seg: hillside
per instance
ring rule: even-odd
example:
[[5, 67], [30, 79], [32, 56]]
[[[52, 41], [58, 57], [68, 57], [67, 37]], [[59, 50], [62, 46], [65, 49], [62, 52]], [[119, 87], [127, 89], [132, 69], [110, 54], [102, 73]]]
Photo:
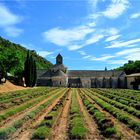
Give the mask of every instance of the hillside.
[[[16, 75], [21, 72], [24, 68], [24, 64], [27, 53], [27, 49], [22, 46], [18, 44], [13, 43], [8, 40], [4, 39], [5, 38], [0, 37], [0, 64], [1, 62], [4, 66], [7, 72], [9, 72], [14, 75]], [[37, 69], [49, 69], [52, 65], [52, 63], [40, 56], [33, 50], [32, 49], [31, 53], [36, 61], [37, 67]]]
[[121, 70], [125, 71], [126, 74], [139, 73], [140, 71], [140, 61], [138, 60], [136, 61], [128, 61], [128, 63], [127, 63], [122, 66], [118, 68], [117, 69], [117, 70]]

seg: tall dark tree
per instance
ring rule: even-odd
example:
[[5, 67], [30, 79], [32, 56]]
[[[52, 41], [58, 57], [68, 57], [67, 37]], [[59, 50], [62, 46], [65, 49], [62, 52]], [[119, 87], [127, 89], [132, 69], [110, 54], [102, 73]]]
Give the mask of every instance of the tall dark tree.
[[34, 60], [32, 55], [30, 55], [30, 51], [28, 51], [25, 63], [24, 71], [25, 83], [27, 87], [31, 87], [35, 86], [36, 80], [36, 76], [37, 78], [36, 73], [36, 65], [35, 60]]
[[24, 70], [25, 83], [28, 88], [30, 85], [30, 58], [29, 60], [30, 56], [30, 52], [28, 51], [25, 63]]
[[37, 74], [36, 67], [36, 61], [34, 59], [34, 75], [33, 86], [35, 86], [37, 78]]
[[4, 66], [2, 62], [0, 62], [0, 82], [1, 84], [1, 79], [5, 78], [5, 81], [3, 81], [5, 84], [6, 80], [7, 74]]

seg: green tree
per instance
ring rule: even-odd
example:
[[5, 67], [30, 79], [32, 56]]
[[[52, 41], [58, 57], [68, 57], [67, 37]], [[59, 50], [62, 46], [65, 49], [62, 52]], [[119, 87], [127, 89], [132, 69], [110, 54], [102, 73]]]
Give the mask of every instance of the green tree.
[[34, 75], [33, 86], [35, 86], [37, 78], [37, 76], [36, 65], [36, 61], [34, 59], [34, 74], [33, 72]]
[[[13, 43], [8, 40], [4, 39], [5, 38], [0, 37], [0, 60], [2, 63], [6, 71], [14, 76], [16, 76], [21, 77], [24, 70], [24, 65], [27, 53], [28, 50], [20, 45], [18, 44]], [[38, 69], [48, 69], [52, 67], [53, 65], [48, 61], [42, 57], [37, 54], [33, 49], [31, 52], [30, 50], [30, 53], [36, 61], [37, 70]]]
[[124, 70], [126, 74], [139, 73], [140, 73], [140, 61], [139, 60], [135, 61], [130, 61], [129, 59], [128, 63], [124, 64], [122, 67], [116, 68], [119, 70]]
[[36, 65], [35, 60], [34, 60], [32, 55], [30, 55], [30, 51], [28, 51], [25, 63], [24, 70], [25, 83], [27, 87], [31, 87], [35, 86], [36, 80], [36, 76], [37, 78], [36, 73]]
[[1, 79], [5, 78], [5, 81], [3, 82], [7, 82], [6, 81], [7, 74], [2, 62], [0, 60], [0, 82], [1, 84]]

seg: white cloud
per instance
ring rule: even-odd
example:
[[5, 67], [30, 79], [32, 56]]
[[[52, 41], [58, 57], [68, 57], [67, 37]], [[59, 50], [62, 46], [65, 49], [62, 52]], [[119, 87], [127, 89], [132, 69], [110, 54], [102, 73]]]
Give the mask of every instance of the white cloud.
[[112, 0], [112, 3], [107, 7], [106, 11], [102, 12], [103, 15], [109, 18], [113, 19], [117, 18], [124, 13], [124, 12], [128, 7], [129, 9], [129, 1], [127, 0]]
[[111, 55], [107, 55], [103, 56], [99, 57], [100, 58], [94, 57], [90, 58], [91, 61], [105, 61], [109, 59], [115, 57]]
[[67, 46], [67, 47], [70, 51], [74, 51], [84, 47], [83, 45], [69, 45], [71, 46]]
[[119, 38], [121, 36], [119, 35], [116, 35], [108, 37], [105, 41], [109, 42], [112, 41], [113, 41]]
[[7, 34], [7, 35], [15, 37], [22, 33], [23, 30], [16, 27], [15, 25], [21, 22], [22, 21], [22, 17], [12, 13], [5, 5], [0, 4], [0, 28], [4, 29], [4, 30]]
[[108, 28], [107, 30], [106, 28], [104, 32], [110, 35], [114, 35], [113, 36], [118, 34], [119, 32], [120, 31], [116, 28]]
[[96, 9], [97, 5], [99, 0], [88, 0], [89, 5], [94, 9]]
[[140, 17], [140, 12], [136, 13], [135, 13], [130, 16], [130, 19], [135, 19]]
[[[114, 64], [117, 65], [115, 64], [119, 65], [124, 64], [128, 62], [128, 60], [135, 60], [133, 61], [138, 60], [140, 60], [140, 56], [139, 58], [140, 52], [140, 48], [135, 48], [131, 49], [126, 49], [116, 53], [111, 57], [111, 55], [108, 55], [108, 59], [105, 59], [108, 61], [106, 62], [110, 64]], [[111, 58], [117, 58], [115, 60], [107, 60]], [[101, 60], [101, 62], [103, 57], [102, 57], [98, 59]], [[124, 56], [120, 59], [117, 59], [119, 58], [121, 57], [119, 56]]]
[[0, 22], [0, 26], [7, 26], [16, 24], [20, 22], [21, 22], [22, 18], [21, 17], [16, 15], [9, 11], [9, 9], [7, 9], [4, 5], [0, 4], [0, 17], [1, 21]]
[[[112, 54], [105, 54], [100, 56], [102, 57], [96, 57], [82, 52], [82, 51], [80, 52], [83, 57], [81, 58], [86, 59], [90, 61], [105, 61], [110, 64], [123, 64], [127, 62], [129, 60], [140, 60], [138, 53], [139, 55], [140, 53], [140, 48], [134, 48], [132, 49], [127, 49], [114, 53], [116, 54], [110, 55]], [[122, 59], [123, 60], [112, 60], [113, 58], [117, 58], [121, 56], [123, 56]]]
[[22, 46], [30, 50], [34, 50], [36, 48], [33, 44], [29, 43], [21, 43], [21, 47]]
[[81, 58], [86, 59], [93, 57], [91, 55], [87, 55]]
[[86, 55], [85, 51], [78, 51], [81, 55], [85, 56]]
[[89, 22], [87, 25], [90, 27], [95, 27], [96, 25], [96, 23], [94, 22]]
[[23, 30], [15, 27], [9, 26], [5, 28], [4, 29], [4, 30], [8, 35], [12, 37], [16, 37], [20, 35], [23, 31]]
[[115, 64], [120, 65], [127, 63], [129, 61], [127, 60], [109, 60], [108, 63], [110, 64], [114, 64], [117, 65]]
[[108, 63], [111, 64], [120, 64], [118, 65], [124, 64], [128, 62], [128, 60], [134, 60], [132, 61], [139, 60], [140, 60], [140, 56], [139, 58], [140, 52], [140, 48], [136, 48], [132, 50], [131, 49], [131, 53], [129, 50], [125, 50], [121, 52], [123, 53], [120, 52], [118, 55], [118, 56], [121, 55], [127, 55], [121, 59], [123, 60], [109, 60]]
[[89, 40], [88, 38], [85, 42], [84, 46], [86, 46], [97, 42], [105, 36], [103, 35], [93, 35], [92, 38], [91, 36]]
[[85, 39], [84, 38], [83, 43], [80, 43], [83, 45], [71, 45], [67, 46], [68, 49], [72, 51], [77, 50], [91, 44], [93, 44], [97, 42], [105, 36], [102, 35], [95, 35], [91, 36], [89, 39]]
[[45, 51], [39, 51], [37, 52], [40, 56], [45, 57], [49, 55], [53, 54], [53, 52]]
[[137, 52], [130, 54], [129, 55], [125, 57], [125, 59], [130, 60], [135, 60], [133, 61], [138, 60], [140, 60], [140, 51], [138, 52]]
[[117, 48], [126, 47], [134, 44], [140, 42], [140, 38], [136, 39], [135, 39], [124, 42], [120, 42], [113, 44], [110, 46], [104, 47], [107, 48]]
[[97, 14], [93, 13], [89, 15], [88, 18], [93, 20], [94, 19], [95, 20], [101, 16], [101, 14], [99, 13], [95, 13]]
[[82, 40], [86, 37], [85, 36], [94, 31], [94, 29], [90, 28], [87, 26], [79, 26], [74, 28], [68, 29], [66, 29], [54, 28], [50, 30], [43, 33], [43, 36], [45, 40], [60, 46], [65, 46], [69, 45], [69, 46], [73, 45], [73, 42]]
[[97, 57], [90, 55], [87, 54], [81, 58], [86, 59], [87, 59], [91, 61], [105, 61], [109, 59], [114, 58], [114, 56], [112, 55], [107, 55], [109, 54], [105, 55], [107, 54], [100, 56], [102, 57]]
[[117, 58], [119, 56], [132, 54], [131, 55], [134, 53], [138, 53], [139, 52], [140, 54], [140, 48], [135, 48], [131, 49], [126, 49], [116, 53]]

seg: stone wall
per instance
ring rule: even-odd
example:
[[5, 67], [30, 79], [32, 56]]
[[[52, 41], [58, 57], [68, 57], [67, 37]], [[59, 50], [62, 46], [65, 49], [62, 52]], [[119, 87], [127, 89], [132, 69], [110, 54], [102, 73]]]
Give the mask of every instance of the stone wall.
[[111, 77], [111, 88], [118, 88], [118, 77]]
[[68, 78], [68, 87], [73, 87], [78, 88], [82, 87], [82, 83], [80, 78], [74, 77], [70, 78]]
[[37, 86], [52, 86], [52, 80], [49, 78], [40, 78], [38, 79], [37, 80], [37, 84], [36, 82]]
[[127, 81], [126, 77], [119, 77], [118, 82], [118, 87], [121, 88], [127, 88]]
[[52, 80], [52, 86], [55, 87], [66, 87], [67, 85], [67, 79], [64, 77], [55, 77], [51, 78]]
[[79, 78], [81, 79], [82, 87], [89, 88], [91, 87], [91, 79], [86, 77], [81, 77], [83, 78]]
[[131, 82], [135, 81], [135, 77], [127, 77], [127, 88], [132, 89], [133, 89], [133, 85], [131, 85]]
[[91, 88], [126, 88], [126, 83], [127, 81], [125, 77], [119, 77], [121, 78], [115, 77], [101, 77], [97, 78], [91, 78]]
[[74, 77], [69, 78], [67, 77], [53, 77], [51, 78], [42, 78], [37, 80], [37, 85], [40, 86], [45, 86], [62, 87], [75, 87], [92, 88], [126, 88], [126, 86], [129, 88], [133, 88], [132, 87], [129, 83], [133, 81], [133, 79], [128, 80], [128, 81], [127, 86], [126, 84], [127, 81], [125, 77], [97, 77], [99, 78], [93, 77], [90, 78], [86, 77], [80, 77], [82, 78]]
[[111, 88], [111, 78], [109, 77], [105, 78], [104, 79], [104, 88]]

